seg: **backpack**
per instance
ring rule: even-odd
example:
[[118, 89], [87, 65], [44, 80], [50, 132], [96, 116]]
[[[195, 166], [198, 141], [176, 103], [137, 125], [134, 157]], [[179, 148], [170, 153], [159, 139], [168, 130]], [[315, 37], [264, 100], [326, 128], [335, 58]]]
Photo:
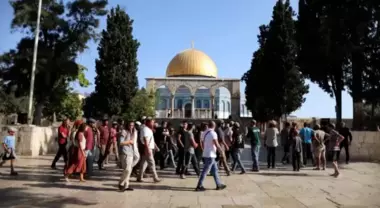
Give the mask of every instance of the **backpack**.
[[233, 130], [233, 131], [234, 147], [240, 149], [244, 148], [244, 141], [243, 137], [241, 133], [235, 130]]

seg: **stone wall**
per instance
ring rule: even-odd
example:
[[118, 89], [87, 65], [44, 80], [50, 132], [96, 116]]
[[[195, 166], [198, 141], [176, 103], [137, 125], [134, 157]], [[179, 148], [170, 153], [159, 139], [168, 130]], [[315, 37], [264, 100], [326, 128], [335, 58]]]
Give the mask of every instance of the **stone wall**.
[[[17, 139], [16, 144], [16, 153], [19, 155], [35, 156], [49, 154], [54, 154], [57, 150], [58, 146], [56, 141], [57, 133], [57, 127], [44, 127], [28, 126], [12, 126], [18, 129], [16, 136]], [[358, 131], [353, 131], [353, 141], [350, 148], [351, 158], [354, 161], [380, 161], [380, 151], [378, 151], [380, 148], [380, 132]], [[0, 126], [0, 137], [3, 138], [7, 133], [7, 126]], [[341, 156], [342, 159], [344, 159], [344, 152]], [[176, 123], [180, 121], [178, 120]]]
[[[355, 131], [353, 132], [352, 133], [353, 139], [352, 143], [350, 147], [350, 156], [352, 160], [367, 161], [375, 161], [379, 162], [380, 160], [380, 132], [362, 131]], [[341, 154], [341, 158], [345, 156], [345, 154]]]
[[[21, 125], [19, 126], [11, 126], [17, 129], [16, 136], [16, 154], [20, 155], [35, 156], [48, 154], [55, 153], [58, 147], [56, 142], [57, 134], [57, 127], [41, 127], [33, 126]], [[7, 126], [0, 126], [0, 139], [7, 135]]]

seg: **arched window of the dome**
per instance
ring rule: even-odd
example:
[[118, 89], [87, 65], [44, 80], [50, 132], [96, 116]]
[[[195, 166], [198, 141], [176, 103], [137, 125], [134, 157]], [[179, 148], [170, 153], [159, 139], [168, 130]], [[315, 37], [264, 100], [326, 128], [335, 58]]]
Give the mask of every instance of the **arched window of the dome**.
[[221, 102], [222, 106], [221, 108], [222, 112], [226, 112], [226, 105], [224, 100]]
[[161, 98], [159, 105], [159, 108], [162, 110], [168, 109], [168, 100], [164, 98]]
[[199, 99], [197, 99], [196, 102], [196, 108], [200, 109], [201, 107], [202, 109], [202, 101]]
[[181, 109], [183, 105], [183, 100], [182, 99], [178, 99], [177, 102], [177, 109]]
[[231, 112], [231, 106], [230, 102], [227, 101], [227, 112]]
[[208, 100], [203, 100], [203, 108], [208, 108], [206, 109], [210, 108], [210, 101]]

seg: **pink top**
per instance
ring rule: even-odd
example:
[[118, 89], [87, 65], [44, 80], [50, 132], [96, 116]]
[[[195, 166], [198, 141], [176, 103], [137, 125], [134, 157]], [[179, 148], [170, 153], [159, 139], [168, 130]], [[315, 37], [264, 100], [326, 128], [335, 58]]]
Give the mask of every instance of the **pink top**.
[[115, 128], [111, 128], [110, 135], [111, 138], [113, 142], [116, 142], [117, 138], [117, 130]]

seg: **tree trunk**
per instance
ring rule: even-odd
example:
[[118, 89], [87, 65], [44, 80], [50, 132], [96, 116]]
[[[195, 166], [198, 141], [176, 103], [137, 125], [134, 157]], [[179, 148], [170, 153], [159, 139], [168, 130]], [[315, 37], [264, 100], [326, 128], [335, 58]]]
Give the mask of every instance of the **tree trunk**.
[[353, 109], [353, 128], [356, 129], [361, 129], [363, 126], [364, 118], [363, 111], [364, 113], [363, 98], [362, 92], [363, 92], [362, 76], [363, 76], [362, 72], [361, 67], [364, 63], [363, 57], [362, 53], [361, 55], [357, 49], [352, 55], [352, 87]]
[[373, 119], [375, 115], [375, 111], [376, 103], [372, 103], [371, 106], [371, 121]]
[[36, 125], [41, 125], [42, 116], [42, 112], [44, 107], [44, 103], [42, 102], [38, 102], [36, 105], [36, 106], [34, 114], [33, 124]]
[[336, 124], [337, 126], [341, 124], [342, 120], [342, 90], [338, 90], [340, 89], [336, 90], [335, 94], [336, 104], [336, 109], [335, 107], [336, 113], [336, 122], [337, 122]]

